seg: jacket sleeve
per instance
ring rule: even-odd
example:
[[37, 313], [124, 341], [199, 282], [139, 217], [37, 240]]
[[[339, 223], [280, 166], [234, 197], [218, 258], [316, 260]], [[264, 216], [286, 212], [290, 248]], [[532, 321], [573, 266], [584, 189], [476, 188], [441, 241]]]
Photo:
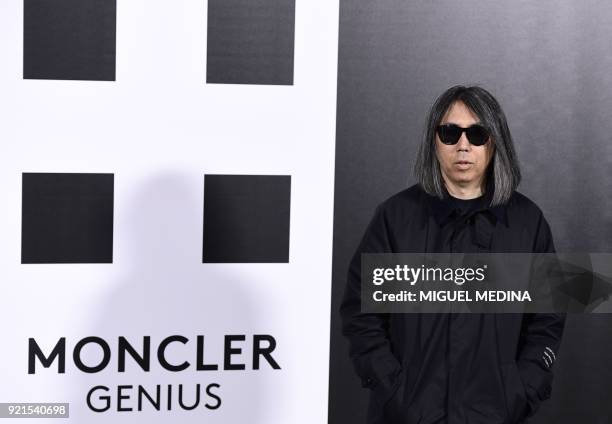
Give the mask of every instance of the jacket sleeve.
[[390, 391], [397, 374], [401, 371], [401, 365], [392, 352], [390, 341], [388, 337], [388, 314], [361, 313], [361, 253], [388, 253], [392, 251], [389, 235], [389, 229], [382, 207], [379, 205], [350, 263], [345, 291], [340, 309], [343, 335], [347, 337], [349, 342], [349, 354], [358, 375], [362, 379], [362, 387], [379, 388], [384, 392]]
[[[555, 313], [531, 313], [524, 314], [517, 363], [525, 388], [529, 407], [528, 416], [535, 414], [541, 402], [551, 397], [553, 376], [552, 368], [557, 358], [565, 322], [565, 314]], [[533, 253], [554, 253], [555, 249], [550, 228], [544, 217], [540, 212], [539, 216]]]

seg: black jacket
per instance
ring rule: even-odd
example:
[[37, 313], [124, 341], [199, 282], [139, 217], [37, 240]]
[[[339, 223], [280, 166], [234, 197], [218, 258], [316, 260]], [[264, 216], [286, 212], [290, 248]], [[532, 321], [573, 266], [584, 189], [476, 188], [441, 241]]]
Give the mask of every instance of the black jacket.
[[540, 209], [524, 195], [515, 192], [505, 205], [488, 208], [493, 186], [488, 187], [479, 205], [462, 215], [451, 198], [441, 199], [428, 195], [417, 184], [384, 201], [377, 209], [350, 264], [346, 289], [341, 306], [343, 333], [349, 340], [351, 358], [364, 387], [371, 388], [367, 424], [382, 423], [427, 424], [509, 424], [522, 423], [537, 410], [540, 403], [551, 396], [552, 366], [557, 356], [565, 320], [563, 314], [367, 314], [360, 311], [361, 253], [488, 252], [555, 252], [550, 228]]

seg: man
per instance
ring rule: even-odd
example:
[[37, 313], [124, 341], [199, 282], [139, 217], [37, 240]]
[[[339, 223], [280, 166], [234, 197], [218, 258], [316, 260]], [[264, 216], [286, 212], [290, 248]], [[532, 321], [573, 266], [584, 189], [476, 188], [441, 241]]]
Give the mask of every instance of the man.
[[438, 98], [429, 113], [426, 133], [418, 153], [415, 168], [417, 184], [395, 195], [379, 205], [350, 264], [347, 285], [341, 308], [343, 333], [349, 340], [351, 358], [364, 386], [372, 389], [367, 423], [447, 424], [512, 424], [525, 422], [551, 394], [552, 368], [557, 356], [564, 325], [564, 314], [383, 314], [361, 313], [361, 253], [488, 252], [555, 252], [549, 225], [537, 205], [516, 190], [520, 180], [520, 170], [504, 113], [495, 98], [483, 88], [456, 86], [449, 89]]

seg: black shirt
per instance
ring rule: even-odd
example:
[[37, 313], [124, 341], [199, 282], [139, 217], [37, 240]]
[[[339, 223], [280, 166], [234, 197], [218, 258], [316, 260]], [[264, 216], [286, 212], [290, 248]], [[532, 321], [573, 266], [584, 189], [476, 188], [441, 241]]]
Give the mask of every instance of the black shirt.
[[451, 196], [449, 197], [449, 201], [451, 201], [455, 210], [455, 214], [460, 216], [467, 215], [473, 211], [474, 211], [483, 205], [484, 195], [475, 198], [469, 199], [462, 199]]
[[564, 324], [564, 316], [552, 314], [365, 314], [360, 311], [360, 282], [361, 253], [494, 252], [554, 252], [554, 246], [550, 229], [540, 209], [524, 195], [515, 192], [505, 205], [490, 206], [494, 187], [490, 183], [483, 196], [465, 202], [447, 195], [442, 199], [431, 196], [415, 185], [389, 198], [378, 207], [350, 264], [346, 290], [341, 307], [344, 334], [349, 338], [351, 357], [364, 386], [372, 388], [372, 396], [368, 413], [368, 423], [380, 422], [470, 424], [522, 423], [526, 416], [535, 414], [540, 402], [550, 396], [552, 371], [541, 358], [546, 347], [557, 353]]

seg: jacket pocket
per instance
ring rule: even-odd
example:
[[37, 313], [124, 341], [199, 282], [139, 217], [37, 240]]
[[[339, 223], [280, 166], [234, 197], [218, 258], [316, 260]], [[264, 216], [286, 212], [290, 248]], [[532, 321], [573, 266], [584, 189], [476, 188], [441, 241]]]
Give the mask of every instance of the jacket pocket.
[[404, 367], [397, 373], [388, 375], [380, 379], [372, 388], [372, 398], [376, 405], [379, 412], [382, 413], [382, 412], [389, 401], [398, 390], [404, 374]]
[[389, 424], [422, 423], [422, 408], [417, 407], [413, 401], [417, 373], [415, 368], [404, 364], [401, 372], [398, 376], [395, 388], [383, 407], [383, 423]]
[[539, 408], [542, 401], [550, 398], [552, 388], [553, 374], [548, 370], [544, 370], [537, 364], [528, 360], [522, 360], [517, 363], [520, 377], [523, 382], [525, 387], [528, 406], [528, 416], [534, 415]]
[[528, 407], [527, 395], [524, 384], [521, 378], [516, 362], [502, 364], [502, 375], [504, 383], [505, 401], [508, 417], [507, 423], [510, 424], [520, 423], [527, 417]]

